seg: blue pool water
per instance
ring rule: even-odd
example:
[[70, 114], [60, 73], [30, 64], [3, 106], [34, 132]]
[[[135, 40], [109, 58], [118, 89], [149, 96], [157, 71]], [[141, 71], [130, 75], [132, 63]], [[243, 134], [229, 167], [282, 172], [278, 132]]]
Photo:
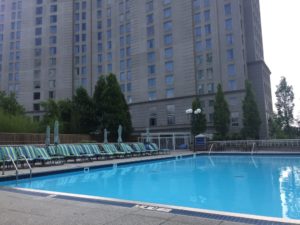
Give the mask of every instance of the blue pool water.
[[[147, 202], [214, 210], [251, 214], [283, 218], [300, 219], [300, 156], [234, 156], [201, 156], [185, 158], [177, 160], [168, 160], [129, 164], [112, 168], [104, 168], [92, 170], [88, 173], [76, 172], [45, 176], [32, 179], [32, 181], [26, 180], [19, 181], [18, 187], [69, 193], [81, 194]], [[15, 187], [15, 182], [5, 182], [0, 185]]]

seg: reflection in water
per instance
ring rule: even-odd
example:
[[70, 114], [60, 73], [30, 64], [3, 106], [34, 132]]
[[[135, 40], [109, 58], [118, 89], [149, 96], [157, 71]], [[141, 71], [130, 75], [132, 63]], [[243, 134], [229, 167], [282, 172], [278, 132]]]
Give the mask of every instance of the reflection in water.
[[280, 169], [279, 186], [280, 190], [280, 194], [282, 209], [282, 214], [284, 218], [300, 218], [300, 172], [299, 167], [293, 166], [289, 166], [291, 167], [284, 167]]
[[[262, 156], [201, 156], [175, 160], [141, 163], [119, 166], [115, 168], [105, 168], [92, 170], [88, 173], [80, 172], [55, 175], [37, 178], [33, 178], [31, 183], [25, 180], [19, 182], [19, 186], [29, 188], [54, 191], [107, 197], [174, 205], [216, 210], [296, 219], [300, 219], [300, 158], [295, 156], [290, 157]], [[10, 182], [12, 186], [16, 183]]]

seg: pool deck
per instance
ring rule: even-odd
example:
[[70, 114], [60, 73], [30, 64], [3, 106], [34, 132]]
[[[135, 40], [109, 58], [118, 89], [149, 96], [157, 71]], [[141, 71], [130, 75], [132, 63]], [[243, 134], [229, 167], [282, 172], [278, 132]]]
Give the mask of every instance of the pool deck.
[[[28, 194], [18, 191], [0, 188], [0, 225], [29, 225], [33, 224], [38, 225], [54, 224], [61, 225], [97, 225], [148, 225], [181, 225], [185, 224], [190, 225], [234, 225], [257, 224], [278, 224], [278, 223], [255, 221], [251, 221], [247, 223], [234, 222], [224, 219], [224, 216], [220, 216], [216, 219], [210, 219], [191, 213], [187, 213], [183, 214], [170, 212], [160, 212], [156, 210], [146, 209], [133, 206], [129, 206], [109, 204], [94, 201], [83, 201], [70, 198], [60, 198], [54, 195], [48, 194]], [[47, 167], [33, 167], [33, 174], [70, 169], [107, 165], [118, 163], [136, 162], [142, 160], [147, 160], [165, 158], [178, 156], [193, 155], [192, 151], [175, 151], [165, 155], [149, 156], [143, 157], [127, 158], [99, 161], [80, 163], [69, 163], [62, 165]], [[9, 176], [15, 176], [15, 171], [11, 170], [5, 172], [5, 176]], [[28, 174], [28, 169], [18, 171], [22, 174]], [[4, 176], [0, 174], [0, 178]]]

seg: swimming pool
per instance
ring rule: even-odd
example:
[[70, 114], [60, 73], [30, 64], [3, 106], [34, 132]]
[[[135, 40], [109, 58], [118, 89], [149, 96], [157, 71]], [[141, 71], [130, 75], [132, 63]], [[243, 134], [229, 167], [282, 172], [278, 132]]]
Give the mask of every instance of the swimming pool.
[[[87, 171], [73, 172], [38, 177], [31, 180], [25, 179], [19, 181], [18, 187], [50, 191], [79, 194], [145, 202], [212, 210], [293, 219], [300, 219], [300, 156], [254, 156], [230, 155], [216, 156], [202, 156], [137, 163], [97, 169]], [[0, 185], [16, 187], [15, 181], [1, 182]]]

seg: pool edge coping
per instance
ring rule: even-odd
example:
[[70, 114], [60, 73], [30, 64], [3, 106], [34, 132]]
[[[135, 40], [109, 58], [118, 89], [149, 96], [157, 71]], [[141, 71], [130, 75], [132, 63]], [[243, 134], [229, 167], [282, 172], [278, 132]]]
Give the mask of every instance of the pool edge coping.
[[[166, 209], [171, 209], [170, 213], [177, 215], [193, 216], [203, 218], [215, 220], [220, 220], [232, 222], [239, 222], [249, 224], [259, 224], [263, 223], [264, 225], [287, 224], [300, 224], [300, 220], [263, 216], [249, 214], [237, 213], [223, 211], [202, 209], [188, 207], [169, 205], [165, 204], [153, 203], [138, 201], [125, 200], [121, 199], [87, 195], [66, 193], [64, 192], [59, 192], [40, 190], [31, 189], [27, 188], [7, 187], [0, 187], [0, 191], [6, 191], [16, 193], [39, 196], [42, 197], [49, 197], [57, 199], [66, 200], [85, 202], [97, 204], [101, 204], [117, 206], [125, 207], [130, 208], [139, 208], [147, 210], [147, 207], [150, 207]], [[158, 212], [158, 210], [149, 210]]]

